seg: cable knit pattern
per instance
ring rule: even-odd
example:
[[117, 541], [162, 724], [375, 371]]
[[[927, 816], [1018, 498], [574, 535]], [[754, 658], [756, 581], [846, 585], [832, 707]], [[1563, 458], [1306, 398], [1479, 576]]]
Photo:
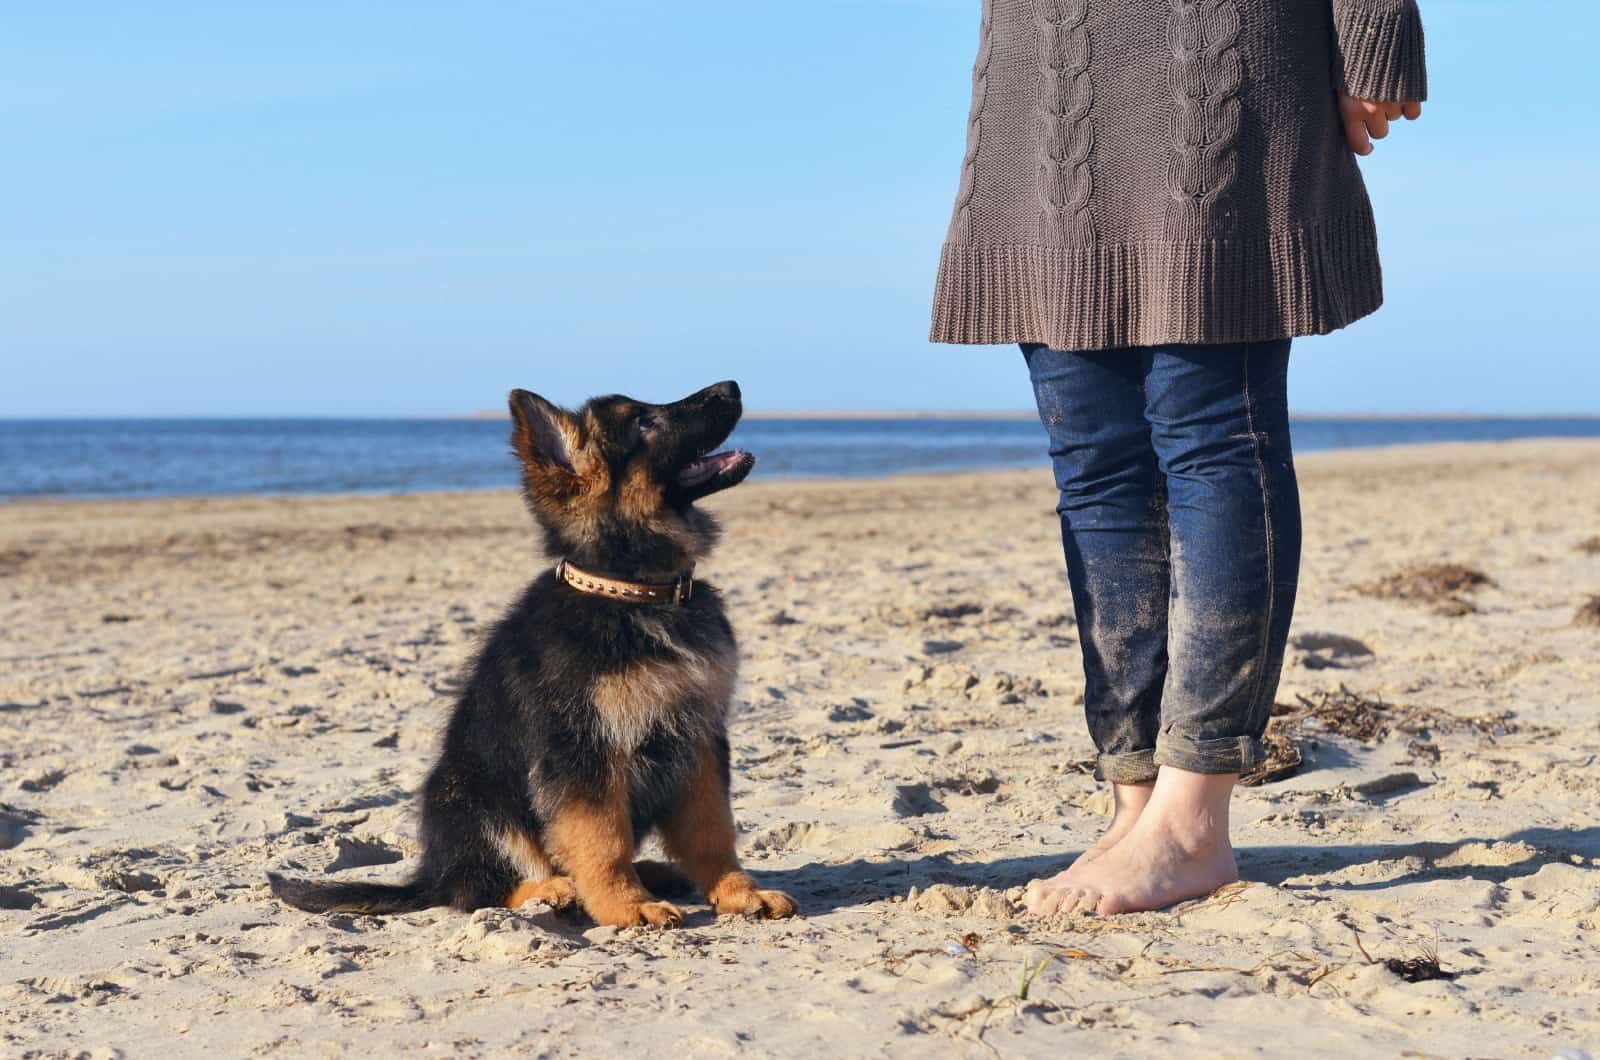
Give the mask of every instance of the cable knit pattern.
[[1337, 0], [1334, 5], [1335, 37], [1345, 92], [1359, 98], [1377, 101], [1424, 101], [1427, 97], [1423, 28], [1415, 0]]
[[1342, 86], [1368, 93], [1414, 93], [1424, 85], [1421, 25], [1409, 0], [985, 0], [959, 193], [939, 262], [930, 333], [933, 341], [980, 344], [1036, 342], [1067, 350], [1262, 341], [1330, 332], [1374, 311], [1382, 303], [1382, 279], [1372, 209], [1356, 158], [1345, 141], [1335, 97]]
[[1238, 97], [1243, 69], [1236, 48], [1240, 27], [1239, 13], [1232, 0], [1173, 0], [1167, 36], [1172, 55], [1168, 73], [1174, 101], [1174, 151], [1167, 175], [1171, 198], [1165, 213], [1165, 235], [1176, 240], [1194, 240], [1232, 236], [1237, 228], [1230, 198], [1238, 167], [1236, 147], [1240, 128], [1241, 105]]
[[993, 29], [992, 20], [992, 0], [984, 0], [980, 34], [980, 46], [973, 72], [973, 97], [968, 121], [967, 144], [963, 164], [961, 185], [958, 193], [954, 228], [970, 239], [973, 233], [970, 206], [977, 180], [977, 159], [982, 140], [982, 118], [987, 99], [987, 75], [992, 56]]
[[1088, 119], [1093, 103], [1093, 83], [1090, 75], [1091, 43], [1085, 26], [1089, 0], [1033, 0], [1039, 25], [1038, 148], [1037, 183], [1041, 206], [1038, 237], [1043, 245], [1080, 245], [1094, 242], [1095, 232], [1090, 205], [1094, 183], [1089, 161], [1093, 146], [1093, 125]]

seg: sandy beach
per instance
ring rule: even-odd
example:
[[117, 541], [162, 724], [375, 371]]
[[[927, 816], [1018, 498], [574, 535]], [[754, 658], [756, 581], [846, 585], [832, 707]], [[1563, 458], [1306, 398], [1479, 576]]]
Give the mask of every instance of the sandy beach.
[[804, 916], [776, 924], [717, 919], [698, 903], [678, 931], [598, 929], [539, 907], [379, 918], [306, 916], [270, 899], [265, 871], [393, 880], [416, 854], [414, 804], [454, 675], [509, 598], [545, 563], [518, 497], [498, 493], [3, 504], [0, 519], [0, 1053], [9, 1056], [483, 1055], [893, 1057], [1211, 1055], [1534, 1057], [1600, 1044], [1600, 627], [1578, 617], [1600, 586], [1600, 442], [1440, 446], [1313, 455], [1301, 461], [1307, 540], [1299, 604], [1273, 731], [1283, 776], [1240, 791], [1233, 810], [1243, 883], [1164, 913], [1030, 920], [1020, 912], [1021, 887], [1094, 840], [1110, 802], [1089, 773], [1078, 655], [1047, 470], [846, 481], [759, 481], [714, 499], [728, 534], [701, 574], [725, 590], [745, 659], [732, 725], [741, 854], [758, 879], [796, 895]]

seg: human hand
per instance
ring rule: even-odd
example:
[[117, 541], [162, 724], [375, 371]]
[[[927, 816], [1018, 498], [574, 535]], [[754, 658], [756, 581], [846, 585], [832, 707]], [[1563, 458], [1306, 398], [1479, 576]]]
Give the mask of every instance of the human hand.
[[1403, 118], [1414, 121], [1421, 117], [1422, 104], [1416, 101], [1402, 102], [1385, 102], [1360, 99], [1341, 92], [1338, 100], [1340, 113], [1348, 145], [1355, 154], [1365, 157], [1373, 151], [1372, 140], [1387, 137], [1390, 122]]

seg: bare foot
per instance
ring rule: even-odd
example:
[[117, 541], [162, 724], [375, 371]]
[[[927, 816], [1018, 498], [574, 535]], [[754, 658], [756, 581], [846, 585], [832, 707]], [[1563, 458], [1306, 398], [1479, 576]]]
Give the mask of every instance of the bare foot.
[[1039, 912], [1086, 912], [1110, 914], [1161, 909], [1188, 899], [1200, 897], [1239, 879], [1233, 853], [1226, 839], [1198, 848], [1166, 826], [1154, 825], [1148, 828], [1136, 828], [1118, 846], [1090, 866], [1072, 883], [1065, 887], [1054, 910], [1042, 905]]
[[1041, 914], [1079, 912], [1106, 914], [1153, 910], [1201, 896], [1239, 878], [1228, 834], [1228, 803], [1236, 777], [1232, 775], [1203, 775], [1163, 766], [1149, 802], [1134, 826], [1115, 846], [1031, 904], [1029, 910]]
[[1142, 784], [1113, 784], [1115, 810], [1113, 820], [1105, 832], [1095, 843], [1076, 858], [1067, 869], [1050, 878], [1033, 880], [1029, 883], [1024, 900], [1026, 908], [1031, 912], [1037, 912], [1048, 896], [1056, 895], [1073, 887], [1078, 876], [1091, 864], [1109, 851], [1129, 833], [1149, 801], [1153, 788], [1153, 782]]

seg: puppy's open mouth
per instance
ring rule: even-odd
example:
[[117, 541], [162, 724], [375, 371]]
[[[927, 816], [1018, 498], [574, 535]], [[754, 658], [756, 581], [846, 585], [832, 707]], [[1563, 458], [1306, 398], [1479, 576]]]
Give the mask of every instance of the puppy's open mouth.
[[677, 481], [679, 486], [697, 496], [702, 496], [737, 484], [749, 473], [754, 463], [753, 455], [743, 450], [728, 450], [698, 457], [677, 471]]

